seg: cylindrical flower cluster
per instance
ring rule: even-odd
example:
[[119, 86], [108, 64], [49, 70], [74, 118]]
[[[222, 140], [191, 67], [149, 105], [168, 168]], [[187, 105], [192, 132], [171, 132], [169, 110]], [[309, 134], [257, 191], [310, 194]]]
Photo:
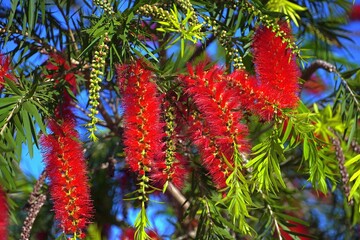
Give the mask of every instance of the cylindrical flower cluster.
[[50, 191], [54, 206], [55, 218], [58, 222], [64, 233], [71, 234], [80, 238], [84, 236], [84, 230], [89, 222], [93, 211], [92, 203], [90, 197], [90, 192], [83, 149], [78, 139], [78, 134], [75, 128], [75, 122], [71, 116], [65, 116], [60, 124], [54, 120], [49, 120], [49, 128], [54, 133], [47, 135], [43, 135], [40, 140], [42, 147], [44, 160], [46, 165], [46, 171], [50, 180]]
[[226, 177], [231, 170], [227, 164], [233, 165], [234, 146], [241, 152], [246, 152], [250, 149], [246, 140], [247, 132], [247, 127], [241, 123], [242, 114], [240, 110], [240, 103], [236, 97], [238, 96], [235, 90], [228, 87], [227, 79], [223, 71], [217, 67], [213, 67], [206, 72], [202, 65], [196, 67], [195, 71], [189, 66], [190, 75], [181, 77], [187, 92], [192, 98], [200, 113], [199, 118], [195, 117], [192, 126], [195, 132], [192, 134], [194, 142], [199, 148], [202, 153], [205, 165], [220, 189], [225, 186]]
[[241, 105], [237, 99], [236, 90], [227, 87], [227, 80], [223, 70], [217, 67], [213, 67], [205, 72], [203, 66], [200, 65], [196, 67], [195, 72], [190, 67], [189, 69], [190, 75], [182, 78], [186, 86], [186, 90], [193, 99], [202, 116], [209, 126], [210, 134], [216, 138], [216, 144], [220, 147], [221, 151], [227, 159], [230, 159], [233, 153], [233, 146], [235, 145], [240, 152], [247, 152], [249, 146], [245, 138], [247, 135], [247, 127], [239, 121], [242, 119]]
[[[238, 99], [241, 103], [242, 107], [261, 117], [263, 119], [269, 121], [273, 119], [275, 115], [279, 115], [283, 109], [292, 108], [296, 107], [299, 100], [298, 93], [299, 91], [298, 80], [300, 73], [299, 69], [296, 63], [295, 57], [290, 48], [288, 48], [288, 43], [283, 41], [282, 37], [278, 36], [274, 30], [266, 27], [259, 27], [256, 31], [252, 46], [253, 50], [256, 76], [250, 76], [245, 70], [236, 70], [228, 76], [229, 85], [237, 89]], [[290, 37], [290, 28], [284, 23], [279, 26], [282, 34]]]
[[109, 49], [108, 45], [107, 45], [110, 40], [110, 38], [107, 33], [106, 33], [97, 48], [97, 51], [95, 51], [94, 57], [92, 60], [91, 67], [92, 67], [90, 75], [89, 96], [90, 113], [87, 115], [90, 119], [89, 123], [87, 124], [88, 130], [90, 133], [89, 138], [96, 142], [97, 138], [95, 134], [97, 130], [97, 124], [99, 120], [96, 115], [98, 114], [97, 106], [99, 106], [100, 92], [101, 88], [100, 84], [104, 75], [104, 71], [106, 62], [106, 56]]
[[4, 87], [5, 78], [7, 78], [11, 80], [14, 80], [14, 76], [10, 73], [10, 62], [9, 58], [6, 57], [0, 54], [0, 92]]
[[206, 121], [201, 121], [197, 113], [188, 118], [189, 130], [189, 137], [198, 148], [204, 166], [209, 173], [213, 181], [218, 189], [223, 189], [227, 187], [226, 181], [232, 170], [225, 162], [221, 151], [218, 145], [216, 145], [216, 140], [214, 136], [210, 134], [209, 126], [207, 125]]
[[75, 239], [85, 237], [84, 231], [90, 221], [93, 211], [93, 207], [90, 196], [90, 191], [89, 180], [87, 176], [87, 168], [82, 146], [79, 140], [79, 135], [75, 128], [76, 124], [75, 117], [71, 108], [72, 97], [65, 91], [60, 83], [59, 79], [63, 79], [74, 94], [77, 90], [76, 85], [76, 77], [73, 71], [75, 66], [69, 64], [61, 54], [52, 54], [46, 66], [48, 73], [45, 77], [50, 79], [54, 79], [55, 87], [60, 88], [63, 92], [63, 97], [54, 111], [54, 117], [48, 120], [48, 127], [52, 132], [51, 134], [43, 135], [40, 140], [45, 167], [50, 183], [50, 191], [54, 206], [55, 217], [60, 227], [65, 234], [73, 235]]
[[163, 156], [162, 150], [163, 146], [162, 140], [164, 136], [163, 129], [164, 124], [160, 122], [160, 108], [161, 102], [157, 92], [157, 86], [152, 80], [152, 72], [144, 68], [139, 60], [131, 65], [122, 65], [118, 67], [118, 78], [124, 106], [124, 134], [123, 132], [126, 160], [132, 171], [136, 172], [143, 176], [150, 172], [153, 165], [156, 165], [157, 160]]
[[[274, 105], [281, 109], [288, 108], [292, 108], [296, 106], [299, 100], [298, 95], [299, 88], [298, 85], [298, 79], [300, 76], [300, 72], [296, 62], [295, 56], [290, 48], [288, 48], [288, 44], [271, 29], [266, 27], [260, 27], [256, 30], [252, 47], [254, 56], [255, 70], [257, 78], [260, 83], [260, 91], [271, 100]], [[290, 38], [291, 36], [291, 32], [287, 24], [288, 23], [280, 23], [280, 31]]]

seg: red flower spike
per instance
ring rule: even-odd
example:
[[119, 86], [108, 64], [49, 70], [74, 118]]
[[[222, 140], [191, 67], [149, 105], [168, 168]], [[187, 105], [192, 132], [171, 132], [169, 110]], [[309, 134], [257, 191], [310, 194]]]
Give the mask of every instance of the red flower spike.
[[186, 90], [189, 95], [193, 97], [195, 103], [208, 125], [210, 130], [210, 134], [216, 137], [216, 144], [220, 146], [221, 151], [227, 158], [229, 160], [233, 153], [233, 145], [235, 144], [240, 152], [246, 152], [249, 150], [249, 146], [245, 136], [247, 136], [247, 127], [240, 122], [242, 115], [240, 110], [241, 106], [237, 98], [238, 96], [236, 89], [229, 88], [227, 79], [224, 75], [223, 71], [217, 67], [213, 67], [208, 71], [204, 71], [201, 65], [195, 68], [195, 75], [186, 76], [182, 78], [186, 86]]
[[0, 92], [4, 87], [5, 77], [11, 80], [15, 81], [15, 77], [10, 73], [10, 62], [9, 58], [6, 57], [0, 54]]
[[160, 122], [160, 99], [157, 95], [157, 88], [155, 83], [151, 81], [152, 73], [141, 65], [141, 61], [138, 61], [131, 65], [122, 65], [117, 67], [119, 85], [123, 100], [124, 106], [124, 140], [126, 160], [132, 171], [140, 173], [142, 176], [147, 171], [158, 164], [159, 156], [162, 156], [162, 140], [165, 134], [161, 132], [164, 124]]
[[[134, 240], [136, 229], [132, 228], [125, 228], [120, 236], [119, 240]], [[155, 240], [159, 240], [163, 239], [155, 232], [157, 231], [151, 230], [147, 230], [146, 232], [150, 239]]]
[[7, 233], [8, 225], [8, 219], [9, 218], [8, 211], [8, 206], [7, 202], [6, 195], [2, 188], [0, 186], [0, 240], [6, 240], [8, 235]]
[[269, 121], [273, 119], [276, 109], [272, 102], [270, 100], [269, 96], [264, 93], [262, 87], [258, 85], [256, 78], [247, 74], [247, 73], [242, 70], [236, 70], [228, 76], [228, 80], [230, 88], [236, 89], [238, 101], [241, 103], [241, 106], [254, 114], [259, 116], [263, 119]]
[[356, 4], [354, 5], [353, 5], [349, 14], [349, 19], [352, 21], [360, 21], [360, 4]]
[[323, 93], [327, 88], [327, 87], [323, 79], [316, 75], [312, 75], [304, 84], [302, 89], [311, 94], [318, 95]]
[[59, 124], [53, 120], [49, 120], [49, 127], [53, 132], [53, 134], [43, 135], [40, 140], [42, 147], [42, 151], [46, 167], [46, 171], [50, 180], [50, 191], [52, 199], [54, 203], [55, 218], [58, 222], [64, 233], [69, 234], [77, 234], [79, 237], [84, 235], [83, 231], [87, 226], [92, 215], [93, 209], [91, 200], [85, 161], [82, 147], [78, 140], [78, 134], [75, 128], [75, 121], [71, 118], [66, 118]]
[[[298, 100], [298, 93], [299, 91], [298, 80], [300, 73], [299, 69], [296, 63], [295, 56], [292, 54], [291, 49], [287, 48], [287, 43], [280, 37], [271, 29], [266, 27], [259, 27], [256, 31], [252, 45], [253, 49], [255, 68], [256, 74], [261, 87], [258, 90], [268, 97], [269, 102], [275, 105], [280, 109], [296, 107]], [[291, 36], [291, 31], [286, 23], [281, 23], [280, 28], [287, 36]]]
[[217, 67], [212, 67], [209, 71], [204, 71], [203, 65], [199, 65], [193, 70], [190, 66], [189, 70], [190, 76], [182, 76], [186, 91], [193, 99], [195, 104], [200, 112], [199, 118], [204, 120], [203, 122], [196, 118], [187, 120], [193, 124], [190, 128], [190, 134], [193, 141], [198, 147], [203, 159], [205, 166], [219, 189], [226, 187], [226, 180], [231, 171], [223, 159], [225, 157], [228, 163], [232, 164], [233, 160], [234, 146], [237, 146], [239, 152], [249, 152], [249, 145], [245, 138], [247, 135], [247, 127], [241, 123], [242, 113], [238, 110], [241, 108], [240, 103], [237, 98], [238, 94], [236, 90], [228, 86], [228, 81], [222, 70]]
[[189, 136], [193, 142], [198, 147], [204, 167], [207, 169], [213, 181], [218, 189], [222, 189], [226, 188], [226, 179], [231, 173], [229, 168], [222, 160], [221, 152], [216, 144], [215, 137], [209, 134], [209, 129], [205, 123], [201, 121], [198, 117], [189, 117], [188, 122], [190, 127], [188, 131], [189, 132]]
[[[75, 94], [77, 90], [76, 83], [76, 76], [73, 70], [76, 66], [76, 65], [68, 63], [64, 56], [59, 53], [52, 53], [45, 66], [49, 73], [44, 77], [50, 79], [55, 79], [55, 83], [58, 84], [60, 79], [64, 79], [69, 85], [71, 91]], [[63, 116], [70, 111], [70, 104], [72, 101], [71, 97], [64, 89], [62, 101], [58, 107], [55, 112], [56, 118], [63, 118]], [[62, 112], [65, 111], [65, 113]]]

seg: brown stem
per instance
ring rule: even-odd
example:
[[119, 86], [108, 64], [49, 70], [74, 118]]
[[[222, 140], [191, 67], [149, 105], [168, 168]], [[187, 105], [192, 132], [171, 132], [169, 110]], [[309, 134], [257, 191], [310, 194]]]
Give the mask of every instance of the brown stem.
[[323, 69], [329, 72], [334, 72], [336, 71], [336, 67], [333, 65], [323, 60], [319, 60], [319, 59], [311, 63], [309, 67], [307, 68], [302, 72], [301, 79], [305, 80], [305, 81], [310, 79], [311, 75], [319, 69]]
[[186, 200], [185, 196], [181, 193], [179, 189], [176, 187], [170, 182], [167, 188], [167, 192], [182, 206], [185, 211], [189, 209], [190, 205], [190, 203]]
[[98, 108], [100, 114], [101, 114], [105, 121], [109, 129], [115, 133], [116, 135], [119, 130], [115, 123], [110, 116], [106, 110], [101, 99], [99, 99], [99, 103]]
[[28, 214], [24, 221], [21, 234], [20, 237], [21, 240], [28, 240], [30, 237], [31, 230], [34, 222], [41, 208], [45, 202], [46, 200], [46, 195], [42, 194], [41, 193], [41, 189], [44, 184], [46, 176], [46, 172], [44, 171], [36, 183], [32, 192], [28, 200], [28, 204], [31, 206], [28, 209]]

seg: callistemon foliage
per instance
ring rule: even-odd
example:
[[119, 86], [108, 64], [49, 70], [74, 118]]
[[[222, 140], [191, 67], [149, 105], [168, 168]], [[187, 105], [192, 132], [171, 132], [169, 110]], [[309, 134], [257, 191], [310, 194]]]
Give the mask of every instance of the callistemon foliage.
[[[157, 87], [157, 77], [144, 62], [140, 61], [131, 64], [119, 65], [117, 69], [120, 92], [124, 108], [124, 126], [123, 141], [125, 148], [125, 159], [131, 170], [138, 174], [139, 188], [138, 192], [143, 207], [135, 224], [137, 228], [136, 236], [146, 236], [147, 219], [141, 215], [145, 210], [145, 203], [148, 199], [148, 194], [153, 185], [166, 188], [169, 182], [173, 182], [177, 186], [183, 186], [177, 174], [182, 173], [186, 167], [181, 155], [182, 150], [178, 149], [178, 144], [184, 136], [191, 140], [191, 144], [199, 151], [202, 164], [219, 190], [223, 191], [224, 203], [229, 205], [230, 212], [236, 206], [252, 206], [249, 187], [245, 177], [245, 171], [243, 167], [248, 161], [247, 157], [250, 152], [250, 144], [247, 138], [248, 128], [243, 113], [247, 111], [269, 121], [281, 113], [283, 109], [294, 108], [298, 100], [297, 93], [298, 69], [291, 52], [282, 41], [271, 29], [260, 27], [255, 34], [253, 46], [256, 76], [252, 76], [244, 70], [238, 70], [228, 75], [223, 68], [216, 66], [206, 69], [204, 64], [200, 64], [194, 67], [188, 64], [188, 74], [179, 75], [177, 80], [182, 88], [182, 97], [171, 96], [171, 93], [162, 95], [162, 102]], [[250, 229], [246, 222], [249, 213], [245, 208], [242, 212], [233, 212], [233, 220], [238, 223], [242, 232], [249, 233]], [[180, 99], [187, 98], [193, 103], [190, 108], [185, 109]], [[269, 43], [272, 50], [262, 46], [265, 42]], [[286, 25], [282, 25], [283, 31], [290, 33]], [[286, 90], [287, 96], [283, 96]]]
[[[355, 140], [359, 138], [359, 87], [355, 78], [360, 74], [357, 64], [331, 54], [334, 46], [343, 47], [341, 37], [346, 36], [337, 17], [348, 13], [346, 7], [351, 0], [319, 1], [258, 0], [198, 1], [185, 0], [163, 1], [122, 1], [118, 0], [74, 1], [5, 1], [0, 1], [0, 48], [5, 49], [0, 55], [0, 238], [23, 239], [191, 239], [289, 239], [297, 235], [312, 233], [331, 239], [324, 229], [309, 227], [303, 220], [313, 219], [308, 205], [315, 202], [328, 206], [330, 202], [336, 202], [333, 212], [339, 214], [326, 223], [343, 223], [336, 232], [355, 232], [353, 225], [360, 223], [360, 146]], [[44, 169], [36, 183], [21, 174], [20, 160], [37, 157], [35, 148], [41, 151]], [[299, 96], [306, 97], [316, 94], [316, 104], [301, 101]], [[324, 79], [323, 86], [315, 90], [314, 76]], [[321, 67], [329, 73], [314, 73]], [[324, 201], [334, 196], [342, 201]], [[325, 56], [330, 63], [320, 60]], [[333, 93], [328, 86], [331, 82]]]

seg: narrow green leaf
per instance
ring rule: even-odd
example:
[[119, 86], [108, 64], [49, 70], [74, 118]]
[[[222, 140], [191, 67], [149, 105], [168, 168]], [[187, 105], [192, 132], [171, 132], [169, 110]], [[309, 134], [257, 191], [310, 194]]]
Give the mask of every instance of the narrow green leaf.
[[360, 154], [357, 154], [357, 155], [350, 159], [351, 160], [346, 161], [344, 165], [347, 167], [348, 167], [356, 162], [358, 162], [360, 159]]
[[360, 177], [358, 178], [357, 178], [355, 182], [350, 191], [350, 193], [348, 199], [351, 199], [353, 195], [354, 195], [358, 188], [360, 184]]
[[34, 146], [31, 125], [29, 117], [26, 111], [24, 110], [22, 110], [18, 113], [20, 113], [24, 126], [25, 132], [26, 141], [26, 145], [27, 145], [30, 157], [31, 159], [33, 156], [33, 144]]
[[360, 169], [352, 175], [349, 181], [351, 182], [358, 178], [358, 177], [360, 174]]

